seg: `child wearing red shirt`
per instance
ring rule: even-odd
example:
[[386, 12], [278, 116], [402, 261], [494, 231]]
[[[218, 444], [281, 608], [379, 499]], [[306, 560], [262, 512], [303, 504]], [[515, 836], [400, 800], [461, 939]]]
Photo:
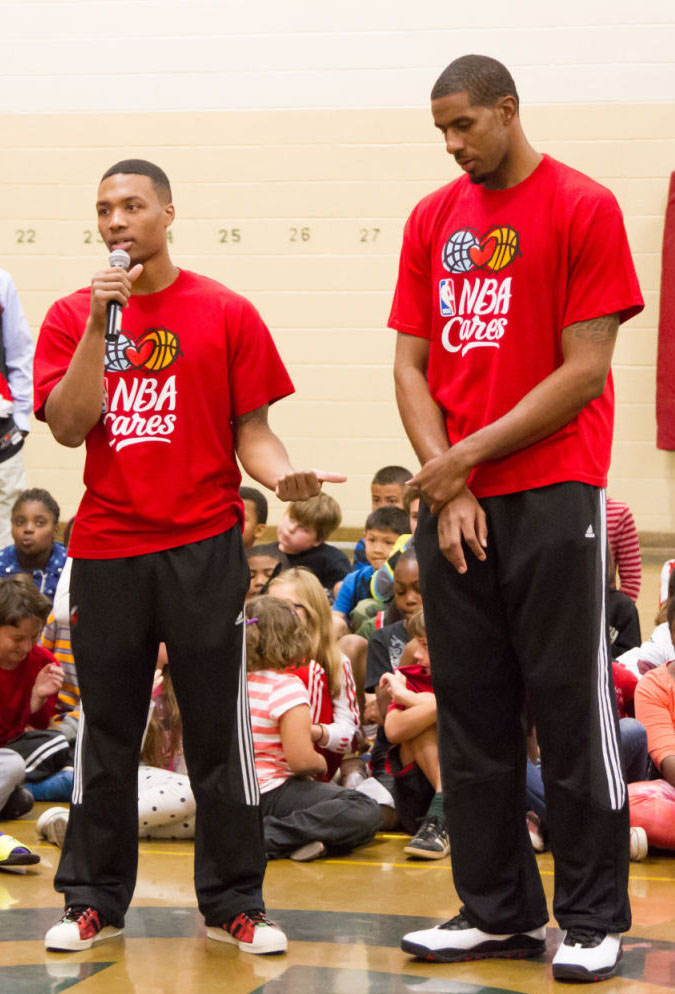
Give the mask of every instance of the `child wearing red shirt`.
[[50, 601], [36, 589], [30, 577], [19, 573], [0, 581], [0, 744], [20, 754], [26, 763], [26, 781], [30, 785], [43, 781], [64, 768], [69, 759], [69, 746], [64, 736], [48, 727], [56, 706], [58, 692], [63, 682], [63, 673], [53, 654], [36, 644], [41, 630], [51, 609]]
[[387, 691], [391, 700], [384, 723], [385, 734], [392, 747], [387, 754], [387, 770], [395, 777], [393, 790], [396, 808], [402, 825], [413, 837], [403, 851], [409, 856], [426, 859], [439, 859], [449, 855], [450, 845], [443, 813], [443, 799], [438, 748], [436, 700], [431, 681], [429, 653], [423, 612], [419, 611], [405, 624], [412, 640], [414, 663], [399, 666], [395, 673], [384, 673], [379, 686]]

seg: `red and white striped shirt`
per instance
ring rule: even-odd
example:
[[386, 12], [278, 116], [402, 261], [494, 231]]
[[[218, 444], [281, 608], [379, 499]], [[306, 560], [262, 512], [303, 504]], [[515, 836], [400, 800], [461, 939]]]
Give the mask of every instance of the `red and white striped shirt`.
[[247, 674], [249, 700], [254, 748], [255, 767], [261, 793], [266, 793], [280, 786], [293, 774], [284, 756], [279, 724], [280, 718], [288, 711], [298, 706], [309, 706], [309, 699], [306, 687], [298, 677], [277, 670], [259, 670]]
[[607, 527], [609, 548], [619, 577], [621, 591], [636, 601], [640, 591], [642, 575], [641, 557], [638, 533], [629, 505], [607, 497]]

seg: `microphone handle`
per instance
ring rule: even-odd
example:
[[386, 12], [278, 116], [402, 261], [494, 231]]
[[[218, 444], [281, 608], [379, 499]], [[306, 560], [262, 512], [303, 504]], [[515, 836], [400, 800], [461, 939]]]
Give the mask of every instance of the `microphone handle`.
[[[111, 301], [107, 306], [106, 332], [105, 337], [106, 341], [117, 341], [121, 330], [122, 314], [122, 307], [117, 301]], [[112, 251], [109, 258], [109, 265], [114, 268], [119, 268], [124, 270], [128, 270], [130, 263], [130, 257], [126, 251], [118, 248]]]
[[106, 332], [105, 337], [106, 341], [116, 341], [120, 335], [123, 307], [116, 301], [110, 301], [107, 306]]

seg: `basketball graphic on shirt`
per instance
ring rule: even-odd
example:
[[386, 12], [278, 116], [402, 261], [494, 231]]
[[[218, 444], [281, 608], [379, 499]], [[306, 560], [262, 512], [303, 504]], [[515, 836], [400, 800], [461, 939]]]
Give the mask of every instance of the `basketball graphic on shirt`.
[[165, 369], [172, 364], [180, 353], [180, 346], [177, 334], [160, 327], [149, 331], [138, 344], [139, 350], [147, 342], [153, 342], [153, 350], [143, 364], [145, 369], [156, 370]]
[[492, 254], [485, 264], [485, 268], [495, 271], [499, 271], [509, 265], [518, 253], [519, 247], [519, 236], [517, 230], [507, 225], [491, 229], [482, 241], [486, 243], [493, 242]]
[[442, 265], [448, 272], [459, 274], [466, 274], [476, 270], [489, 270], [497, 272], [505, 268], [520, 254], [519, 249], [520, 238], [518, 232], [509, 225], [501, 225], [491, 228], [481, 236], [472, 228], [462, 228], [452, 233], [442, 248]]
[[114, 372], [123, 372], [133, 368], [126, 354], [127, 349], [134, 346], [133, 340], [127, 335], [120, 333], [120, 335], [106, 343], [106, 350], [104, 366], [107, 371]]
[[474, 269], [475, 265], [471, 258], [470, 249], [479, 247], [479, 240], [475, 232], [468, 228], [456, 231], [449, 237], [442, 250], [442, 263], [445, 269], [452, 273], [466, 273]]
[[123, 373], [136, 370], [148, 370], [154, 372], [168, 368], [181, 353], [179, 340], [177, 334], [161, 327], [150, 329], [136, 341], [127, 334], [121, 333], [116, 339], [106, 342], [105, 371]]

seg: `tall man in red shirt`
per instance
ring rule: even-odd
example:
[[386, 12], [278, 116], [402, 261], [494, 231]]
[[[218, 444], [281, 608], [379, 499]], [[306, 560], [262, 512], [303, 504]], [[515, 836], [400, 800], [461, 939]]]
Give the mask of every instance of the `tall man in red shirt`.
[[613, 974], [620, 955], [620, 934], [631, 926], [627, 894], [629, 829], [604, 618], [606, 563], [605, 484], [611, 449], [613, 401], [610, 361], [619, 324], [643, 307], [618, 205], [611, 193], [587, 177], [534, 150], [522, 132], [515, 84], [503, 64], [484, 56], [465, 56], [447, 66], [430, 95], [433, 120], [465, 175], [419, 202], [407, 223], [390, 323], [398, 333], [394, 375], [401, 418], [423, 468], [414, 479], [427, 502], [415, 533], [438, 712], [443, 787], [456, 888], [464, 906], [446, 925], [405, 936], [403, 949], [426, 958], [448, 961], [496, 956], [533, 956], [543, 952], [547, 908], [525, 822], [525, 743], [522, 719], [526, 692], [539, 734], [556, 872], [554, 912], [566, 935], [552, 963], [556, 979], [597, 980]]
[[[46, 948], [64, 951], [86, 949], [96, 942], [119, 934], [135, 885], [138, 846], [137, 771], [159, 642], [165, 641], [183, 721], [184, 752], [197, 805], [195, 844], [195, 885], [210, 937], [254, 953], [284, 952], [287, 937], [265, 917], [261, 890], [265, 864], [246, 688], [242, 607], [250, 579], [239, 530], [244, 521], [237, 456], [248, 473], [287, 501], [318, 494], [323, 479], [345, 479], [327, 474], [294, 472], [283, 445], [267, 425], [267, 406], [294, 390], [268, 331], [253, 305], [217, 282], [176, 267], [168, 256], [167, 233], [174, 216], [169, 180], [160, 168], [143, 160], [127, 160], [109, 168], [98, 186], [98, 228], [109, 250], [124, 249], [131, 258], [130, 272], [109, 268], [95, 274], [90, 286], [54, 303], [43, 322], [35, 359], [36, 413], [64, 446], [86, 444], [85, 489], [68, 548], [73, 560], [70, 594], [72, 640], [83, 704], [71, 813], [55, 885], [66, 897], [66, 914], [46, 935]], [[111, 300], [125, 305], [119, 337], [106, 341], [106, 309]]]

